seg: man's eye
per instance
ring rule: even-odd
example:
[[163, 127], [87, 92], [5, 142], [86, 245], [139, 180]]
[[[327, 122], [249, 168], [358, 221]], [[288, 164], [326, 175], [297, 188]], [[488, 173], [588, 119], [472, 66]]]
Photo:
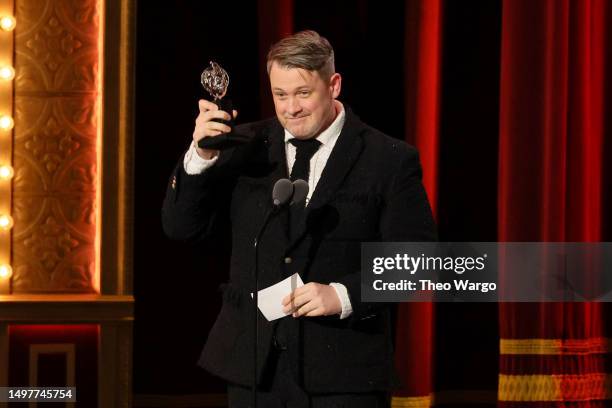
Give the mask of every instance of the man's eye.
[[298, 94], [301, 96], [302, 96], [306, 97], [310, 95], [310, 92], [308, 91], [302, 91]]

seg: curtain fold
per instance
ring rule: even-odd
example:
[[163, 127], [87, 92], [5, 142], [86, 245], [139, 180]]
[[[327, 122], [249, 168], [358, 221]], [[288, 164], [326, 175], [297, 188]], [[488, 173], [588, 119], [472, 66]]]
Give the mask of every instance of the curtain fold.
[[[571, 1], [567, 0], [503, 1], [501, 54], [498, 213], [498, 241], [543, 241], [596, 242], [602, 240], [602, 153], [604, 149], [603, 92], [606, 39], [605, 32], [607, 3], [603, 0]], [[587, 407], [607, 406], [612, 398], [612, 377], [610, 373], [610, 345], [602, 303], [546, 303], [500, 304], [500, 368], [498, 398], [500, 407], [558, 406]]]
[[[442, 5], [441, 0], [411, 0], [406, 3], [405, 17], [406, 21], [404, 64], [406, 71], [405, 92], [407, 141], [418, 148], [423, 169], [423, 182], [435, 216], [437, 197], [437, 175], [439, 151], [438, 143], [439, 133], [439, 112]], [[394, 396], [392, 402], [392, 407], [429, 407], [432, 403], [431, 397], [433, 372], [434, 316], [434, 304], [424, 303], [403, 303], [398, 306], [396, 330], [396, 364], [403, 386]]]

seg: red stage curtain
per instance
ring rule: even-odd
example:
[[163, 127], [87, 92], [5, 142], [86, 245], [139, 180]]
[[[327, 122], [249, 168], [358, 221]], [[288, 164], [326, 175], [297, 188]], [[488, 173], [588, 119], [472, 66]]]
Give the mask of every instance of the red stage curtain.
[[[437, 190], [438, 146], [440, 66], [441, 18], [442, 9], [440, 0], [411, 0], [406, 3], [405, 61], [406, 73], [406, 117], [407, 141], [416, 146], [419, 150], [424, 173], [423, 181], [434, 212], [436, 212]], [[398, 308], [396, 331], [396, 364], [403, 387], [393, 398], [392, 407], [429, 407], [431, 403], [432, 379], [433, 375], [432, 352], [434, 340], [433, 324], [434, 310], [432, 303], [401, 303]]]
[[294, 33], [294, 4], [293, 0], [258, 0], [258, 29], [260, 80], [260, 112], [262, 118], [270, 117], [275, 115], [266, 66], [267, 55], [271, 45], [283, 38]]
[[[612, 46], [605, 34], [606, 26], [612, 24], [609, 11], [610, 4], [604, 0], [509, 0], [503, 2], [502, 21], [498, 203], [498, 241], [600, 241], [602, 237], [602, 155], [604, 139], [604, 80], [610, 80], [610, 67], [606, 70], [605, 47]], [[603, 305], [596, 303], [500, 304], [500, 368], [498, 398], [500, 407], [608, 407], [612, 396], [612, 380], [610, 362], [611, 340], [607, 337], [603, 309]]]
[[[605, 199], [603, 161], [605, 127], [604, 112], [609, 112], [610, 90], [610, 41], [612, 5], [605, 0], [502, 0], [499, 135], [490, 135], [499, 138], [498, 175], [498, 241], [599, 241], [603, 239], [602, 224]], [[601, 407], [610, 405], [612, 398], [610, 319], [600, 304], [555, 303], [551, 304], [500, 304], [500, 364], [498, 400], [499, 407]], [[419, 148], [424, 172], [424, 184], [436, 215], [439, 186], [440, 94], [442, 58], [443, 0], [408, 0], [406, 4], [405, 49], [406, 140]], [[446, 399], [433, 392], [433, 356], [435, 352], [434, 307], [428, 303], [412, 304], [399, 305], [396, 338], [396, 362], [404, 387], [393, 398], [393, 407], [427, 407], [440, 404], [461, 405], [461, 390]], [[259, 2], [260, 66], [264, 67], [267, 44], [293, 31], [293, 2]], [[272, 115], [268, 86], [262, 86], [262, 116]], [[472, 399], [463, 398], [463, 406], [471, 406]], [[262, 84], [268, 84], [264, 70]]]

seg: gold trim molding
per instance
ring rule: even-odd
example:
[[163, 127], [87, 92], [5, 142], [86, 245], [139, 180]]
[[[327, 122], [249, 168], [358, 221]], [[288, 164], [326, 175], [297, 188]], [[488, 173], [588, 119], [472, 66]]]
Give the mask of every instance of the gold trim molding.
[[26, 323], [30, 324], [37, 323], [68, 323], [73, 324], [82, 323], [129, 322], [133, 320], [134, 300], [132, 296], [84, 295], [0, 295], [0, 322], [15, 323]]
[[100, 238], [97, 264], [100, 271], [100, 294], [126, 295], [132, 293], [133, 211], [133, 129], [134, 83], [135, 16], [136, 0], [104, 0], [104, 33], [103, 56], [104, 63], [103, 80], [104, 87], [102, 104], [103, 108], [101, 129], [103, 136], [98, 150], [100, 167], [100, 175], [98, 225]]
[[605, 373], [587, 373], [583, 374], [543, 375], [499, 375], [499, 401], [561, 401], [566, 402], [581, 401], [604, 400], [612, 399], [612, 375]]
[[599, 354], [612, 352], [612, 338], [598, 337], [597, 338], [577, 339], [500, 339], [500, 353], [503, 355], [550, 355], [573, 354], [577, 355], [584, 354]]

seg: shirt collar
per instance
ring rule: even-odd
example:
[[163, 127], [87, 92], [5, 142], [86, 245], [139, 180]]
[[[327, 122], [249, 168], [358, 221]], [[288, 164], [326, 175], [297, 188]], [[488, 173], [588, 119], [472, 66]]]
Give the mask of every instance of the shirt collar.
[[[344, 124], [346, 115], [345, 110], [343, 106], [339, 101], [335, 101], [336, 105], [336, 109], [339, 109], [339, 113], [330, 126], [326, 129], [318, 136], [315, 138], [323, 145], [329, 144], [337, 139], [341, 131]], [[286, 128], [284, 131], [285, 136], [284, 138], [285, 144], [291, 139], [295, 138]]]

